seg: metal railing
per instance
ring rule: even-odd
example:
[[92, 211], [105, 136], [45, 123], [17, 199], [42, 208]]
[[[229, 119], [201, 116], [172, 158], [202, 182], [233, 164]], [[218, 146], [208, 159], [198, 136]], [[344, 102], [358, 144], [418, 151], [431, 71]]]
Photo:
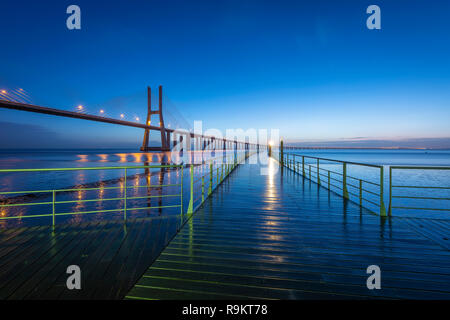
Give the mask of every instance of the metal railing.
[[[368, 164], [348, 161], [344, 161], [283, 152], [282, 148], [278, 154], [278, 160], [281, 165], [287, 168], [309, 180], [314, 182], [323, 187], [340, 195], [344, 198], [352, 201], [369, 210], [382, 216], [386, 216], [386, 211], [384, 203], [384, 166], [378, 165]], [[372, 168], [378, 171], [375, 174], [377, 182], [349, 175], [347, 171], [349, 166], [356, 166]], [[341, 172], [334, 170], [324, 168], [323, 165], [337, 167], [341, 167]], [[372, 209], [376, 206], [376, 210]], [[314, 163], [308, 162], [310, 160]], [[369, 203], [372, 207], [370, 209]]]
[[[119, 178], [113, 179], [121, 185], [107, 187], [103, 186], [97, 187], [76, 187], [41, 190], [10, 191], [0, 192], [0, 196], [15, 196], [19, 195], [19, 197], [3, 197], [0, 200], [0, 209], [3, 210], [10, 208], [40, 206], [51, 206], [50, 212], [36, 214], [14, 215], [7, 216], [3, 211], [0, 220], [47, 217], [52, 217], [52, 225], [55, 225], [55, 218], [59, 216], [64, 216], [84, 214], [123, 212], [123, 219], [127, 220], [127, 212], [132, 211], [169, 208], [179, 208], [182, 213], [182, 183], [170, 184], [162, 184], [130, 185], [128, 174], [133, 170], [143, 169], [147, 171], [154, 169], [181, 170], [181, 177], [183, 174], [183, 165], [148, 165], [145, 166], [93, 167], [65, 168], [25, 169], [1, 169], [0, 174], [9, 173], [28, 173], [35, 172], [43, 173], [56, 172], [112, 170], [122, 171], [123, 175]], [[121, 201], [120, 207], [116, 207], [112, 209], [103, 209], [83, 211], [61, 212], [57, 210], [58, 205], [69, 204], [74, 204], [79, 205], [85, 203], [94, 203], [99, 202], [104, 203], [114, 201]], [[142, 199], [150, 199], [153, 198], [179, 198], [179, 203], [171, 205], [145, 206], [130, 206], [130, 201]], [[160, 189], [172, 187], [180, 191], [172, 194], [149, 194], [142, 196], [131, 196], [128, 190], [132, 189], [149, 188], [156, 188]], [[97, 191], [99, 195], [97, 198], [60, 200], [61, 196], [76, 192], [80, 193]], [[49, 199], [46, 201], [34, 202], [22, 201], [24, 196], [35, 197], [40, 198]], [[110, 190], [117, 191], [120, 195], [108, 198], [103, 197], [103, 193]]]
[[[413, 210], [430, 211], [439, 211], [450, 212], [450, 197], [443, 197], [439, 195], [441, 194], [430, 196], [425, 193], [430, 192], [436, 193], [438, 191], [450, 191], [450, 184], [445, 186], [441, 185], [432, 186], [430, 185], [425, 186], [413, 185], [406, 185], [394, 184], [393, 180], [395, 171], [406, 170], [410, 172], [419, 170], [426, 171], [448, 171], [450, 174], [450, 167], [426, 166], [390, 166], [389, 171], [389, 207], [388, 212], [391, 216], [393, 209]], [[408, 200], [410, 202], [420, 203], [420, 206], [412, 206], [407, 204], [401, 205], [394, 205], [394, 199]], [[430, 203], [446, 203], [447, 207], [432, 207], [426, 206]], [[400, 193], [404, 192], [408, 192], [408, 196]], [[396, 195], [393, 191], [397, 191]], [[418, 192], [421, 195], [417, 195]]]
[[[226, 154], [225, 156], [217, 157], [197, 166], [193, 165], [190, 165], [190, 196], [187, 214], [191, 214], [197, 210], [212, 193], [239, 164], [256, 152], [249, 150], [238, 153]], [[198, 171], [197, 176], [194, 171], [194, 170]]]
[[[174, 165], [123, 166], [111, 167], [48, 168], [42, 169], [0, 169], [0, 174], [29, 173], [73, 172], [90, 171], [121, 171], [121, 176], [108, 180], [111, 186], [105, 186], [105, 181], [100, 181], [101, 186], [96, 186], [97, 183], [89, 183], [66, 188], [55, 188], [39, 190], [0, 191], [0, 221], [4, 220], [51, 217], [52, 225], [56, 225], [56, 217], [85, 214], [106, 213], [123, 213], [123, 219], [127, 220], [127, 212], [142, 210], [174, 208], [179, 208], [181, 215], [185, 213], [192, 214], [212, 193], [237, 166], [254, 152], [245, 151], [241, 152], [230, 153], [211, 159], [204, 160], [202, 164]], [[86, 203], [90, 204], [109, 203], [115, 208], [102, 208], [94, 210], [80, 210], [72, 208], [66, 212], [58, 210], [60, 206], [69, 205], [79, 206]], [[186, 166], [189, 171], [189, 201], [186, 213], [183, 209], [183, 178]], [[158, 205], [153, 205], [149, 201], [144, 205], [133, 205], [135, 201], [154, 198], [165, 199], [175, 199], [176, 203], [164, 204], [160, 200]], [[23, 214], [7, 214], [6, 210], [17, 208], [31, 208], [38, 207], [36, 214], [31, 214], [27, 211]], [[151, 184], [151, 170], [160, 170], [163, 176], [161, 184]], [[177, 183], [170, 183], [164, 184], [164, 174], [172, 170], [177, 176]], [[147, 195], [130, 195], [130, 190], [147, 188]], [[132, 185], [131, 181], [145, 177], [147, 181], [142, 185]], [[104, 192], [116, 192], [116, 196], [106, 197]], [[142, 169], [146, 173], [136, 173], [130, 176], [130, 172], [135, 172]], [[88, 193], [97, 192], [97, 197], [89, 197]], [[158, 195], [148, 191], [150, 189], [158, 189]], [[200, 193], [200, 196], [194, 199], [194, 193]], [[51, 179], [47, 178], [46, 185], [50, 185]], [[74, 197], [75, 192], [80, 197]], [[201, 199], [200, 203], [193, 207]], [[46, 205], [46, 209], [40, 209]]]

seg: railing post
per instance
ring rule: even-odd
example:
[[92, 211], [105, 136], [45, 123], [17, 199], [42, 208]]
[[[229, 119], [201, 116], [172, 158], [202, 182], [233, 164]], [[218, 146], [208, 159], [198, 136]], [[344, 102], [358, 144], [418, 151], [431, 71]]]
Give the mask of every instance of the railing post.
[[343, 163], [343, 195], [344, 199], [349, 199], [349, 196], [347, 186], [347, 165], [344, 161]]
[[193, 212], [193, 199], [194, 187], [193, 182], [194, 178], [193, 169], [193, 164], [191, 164], [190, 167], [190, 198], [188, 207], [187, 214], [192, 214]]
[[331, 174], [329, 170], [328, 172], [328, 190], [331, 190], [330, 187]]
[[320, 176], [319, 163], [319, 159], [317, 159], [317, 183], [318, 185], [322, 184], [320, 182]]
[[283, 168], [284, 165], [284, 157], [283, 144], [283, 140], [281, 140], [280, 143], [280, 163]]
[[52, 225], [54, 228], [55, 224], [55, 190], [53, 190], [52, 193]]
[[311, 178], [311, 165], [307, 165], [309, 166], [309, 180], [312, 181]]
[[302, 174], [304, 178], [305, 176], [305, 158], [306, 157], [302, 156]]
[[183, 214], [183, 167], [181, 167], [181, 175], [180, 186], [181, 184], [180, 190], [181, 188], [180, 193], [180, 201], [181, 199], [180, 208], [180, 213]]
[[359, 183], [359, 204], [361, 208], [362, 206], [362, 181], [360, 178]]
[[202, 204], [204, 201], [204, 179], [203, 175], [201, 179], [202, 187]]
[[210, 181], [208, 191], [208, 196], [211, 195], [212, 191], [213, 175], [213, 166], [211, 162], [210, 165]]
[[222, 166], [224, 166], [222, 163], [221, 168], [221, 183], [223, 180], [224, 175], [223, 177], [224, 170], [224, 167]]
[[382, 165], [380, 168], [380, 216], [386, 217], [386, 212], [384, 202], [384, 168]]
[[392, 216], [392, 167], [389, 167], [389, 200], [388, 215], [391, 216]]
[[125, 168], [124, 171], [124, 219], [126, 222], [127, 216], [127, 183], [127, 168]]

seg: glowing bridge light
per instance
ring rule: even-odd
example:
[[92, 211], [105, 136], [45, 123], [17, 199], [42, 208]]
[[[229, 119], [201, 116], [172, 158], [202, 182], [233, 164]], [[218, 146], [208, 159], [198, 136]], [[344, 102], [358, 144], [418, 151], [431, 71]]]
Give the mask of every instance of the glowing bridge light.
[[135, 120], [138, 121], [141, 119], [138, 117], [136, 117]]
[[124, 119], [122, 118], [124, 118], [124, 114], [120, 114], [120, 118]]
[[268, 142], [270, 146], [274, 146], [272, 145], [274, 144], [272, 140], [271, 140]]
[[80, 105], [76, 108], [79, 110], [83, 110], [83, 106], [81, 105]]
[[148, 120], [147, 125], [151, 125], [151, 121], [149, 121]]
[[5, 90], [1, 90], [2, 95], [3, 94], [7, 94], [7, 91]]
[[103, 108], [102, 110], [101, 108], [100, 113], [103, 114], [104, 112]]

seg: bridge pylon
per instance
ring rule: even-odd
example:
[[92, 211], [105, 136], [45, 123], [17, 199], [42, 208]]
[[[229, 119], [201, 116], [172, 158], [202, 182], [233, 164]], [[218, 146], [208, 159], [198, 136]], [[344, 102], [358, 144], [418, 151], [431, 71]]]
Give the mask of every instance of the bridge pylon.
[[152, 110], [151, 103], [151, 88], [149, 87], [147, 88], [148, 96], [148, 108], [146, 124], [151, 126], [151, 115], [159, 115], [159, 128], [161, 139], [161, 147], [149, 147], [150, 129], [145, 129], [142, 147], [139, 149], [142, 151], [170, 151], [170, 133], [165, 130], [163, 115], [162, 110], [162, 86], [159, 86], [159, 101], [157, 110]]

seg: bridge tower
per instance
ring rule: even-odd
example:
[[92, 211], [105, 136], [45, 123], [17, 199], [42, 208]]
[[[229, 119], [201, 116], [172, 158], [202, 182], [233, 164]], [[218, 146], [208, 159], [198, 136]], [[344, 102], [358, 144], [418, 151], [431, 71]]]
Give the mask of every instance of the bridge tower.
[[164, 124], [162, 109], [162, 86], [159, 86], [159, 102], [157, 110], [152, 110], [151, 103], [151, 88], [149, 87], [147, 88], [148, 94], [148, 108], [146, 124], [149, 125], [151, 124], [151, 115], [159, 115], [159, 129], [161, 137], [161, 147], [149, 147], [149, 143], [150, 131], [149, 129], [145, 129], [142, 148], [141, 146], [140, 151], [170, 151], [170, 132], [166, 132]]

